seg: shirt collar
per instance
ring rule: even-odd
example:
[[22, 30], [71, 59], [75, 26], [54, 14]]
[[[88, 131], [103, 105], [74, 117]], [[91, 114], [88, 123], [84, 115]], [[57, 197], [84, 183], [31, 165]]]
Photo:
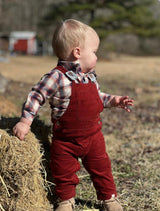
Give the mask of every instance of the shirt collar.
[[81, 73], [82, 72], [81, 69], [80, 64], [75, 62], [67, 61], [63, 61], [59, 60], [58, 62], [58, 66], [62, 66], [69, 71], [71, 70], [76, 73]]
[[81, 69], [80, 64], [77, 62], [65, 61], [59, 60], [57, 66], [62, 66], [69, 71], [71, 70], [72, 71], [81, 75], [94, 74], [96, 77], [96, 73], [94, 69], [91, 71], [87, 73], [83, 73]]

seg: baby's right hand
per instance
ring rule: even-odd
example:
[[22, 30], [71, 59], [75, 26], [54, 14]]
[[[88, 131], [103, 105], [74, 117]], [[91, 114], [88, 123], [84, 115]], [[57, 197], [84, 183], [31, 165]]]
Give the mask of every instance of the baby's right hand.
[[30, 124], [28, 124], [22, 121], [18, 122], [13, 128], [13, 134], [19, 138], [21, 140], [23, 140], [26, 134], [29, 132], [30, 128]]
[[23, 140], [25, 136], [29, 131], [30, 130], [30, 126], [22, 122], [18, 122], [14, 127], [13, 130], [13, 134], [19, 138], [21, 140]]

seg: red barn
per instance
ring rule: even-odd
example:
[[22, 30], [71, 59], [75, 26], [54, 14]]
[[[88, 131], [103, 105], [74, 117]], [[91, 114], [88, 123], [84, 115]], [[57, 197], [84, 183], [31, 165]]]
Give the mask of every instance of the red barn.
[[9, 42], [9, 48], [10, 52], [15, 52], [27, 54], [36, 54], [37, 52], [37, 45], [36, 34], [35, 32], [27, 31], [14, 31], [16, 32], [11, 32]]

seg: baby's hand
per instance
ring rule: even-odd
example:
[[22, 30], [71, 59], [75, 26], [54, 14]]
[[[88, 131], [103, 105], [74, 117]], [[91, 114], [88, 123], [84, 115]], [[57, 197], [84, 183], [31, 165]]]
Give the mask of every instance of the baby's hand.
[[130, 100], [128, 96], [124, 96], [123, 98], [123, 95], [120, 99], [118, 107], [125, 109], [128, 113], [129, 112], [131, 111], [129, 107], [132, 106], [133, 106], [133, 102], [134, 102], [131, 98]]
[[128, 112], [130, 112], [130, 110], [129, 106], [133, 106], [133, 102], [134, 102], [131, 98], [130, 100], [128, 96], [116, 96], [113, 98], [113, 102], [112, 102], [114, 107], [119, 107], [124, 109]]
[[23, 121], [18, 122], [13, 128], [13, 134], [19, 138], [21, 140], [23, 140], [26, 134], [29, 132], [31, 123], [29, 122], [28, 124], [28, 121], [26, 122], [22, 120]]

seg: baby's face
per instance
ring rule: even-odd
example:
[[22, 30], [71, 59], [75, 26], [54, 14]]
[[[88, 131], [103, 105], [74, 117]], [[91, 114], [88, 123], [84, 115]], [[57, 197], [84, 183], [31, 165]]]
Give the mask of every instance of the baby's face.
[[99, 45], [99, 38], [95, 31], [89, 31], [86, 33], [86, 37], [85, 42], [83, 47], [81, 47], [81, 52], [79, 60], [80, 65], [82, 69], [82, 72], [86, 73], [90, 71], [96, 66], [97, 58], [96, 53], [98, 49]]

